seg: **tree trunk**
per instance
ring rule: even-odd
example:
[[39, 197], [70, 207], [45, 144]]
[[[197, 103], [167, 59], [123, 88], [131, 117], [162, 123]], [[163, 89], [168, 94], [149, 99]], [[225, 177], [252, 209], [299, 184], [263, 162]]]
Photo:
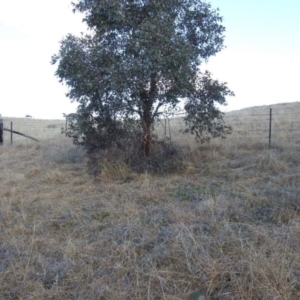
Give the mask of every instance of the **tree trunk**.
[[0, 121], [0, 145], [3, 145], [3, 122], [1, 118]]
[[143, 130], [142, 151], [143, 154], [145, 158], [148, 158], [150, 154], [151, 136], [151, 127], [153, 122], [152, 113], [153, 100], [154, 98], [156, 87], [155, 76], [154, 72], [151, 76], [150, 87], [150, 91], [148, 92], [144, 90], [141, 91], [140, 96], [143, 103], [143, 109], [142, 118]]
[[142, 117], [143, 131], [142, 148], [142, 152], [145, 158], [149, 157], [150, 153], [151, 135], [151, 127], [152, 123], [151, 112], [151, 104], [148, 102], [150, 101], [145, 101], [144, 104], [144, 109]]
[[142, 147], [142, 151], [145, 158], [149, 157], [150, 153], [151, 134], [151, 122], [146, 122], [144, 119], [143, 122], [143, 134]]

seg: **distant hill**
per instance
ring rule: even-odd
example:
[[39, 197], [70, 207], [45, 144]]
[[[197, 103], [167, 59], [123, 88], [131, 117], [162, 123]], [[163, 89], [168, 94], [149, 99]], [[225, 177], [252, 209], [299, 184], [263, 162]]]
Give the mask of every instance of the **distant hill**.
[[278, 110], [284, 110], [282, 111], [289, 110], [300, 110], [300, 101], [298, 102], [282, 103], [266, 105], [259, 106], [255, 106], [241, 109], [237, 110], [233, 110], [225, 113], [226, 115], [230, 115], [232, 113], [237, 114], [235, 113], [241, 112], [245, 113], [246, 112], [251, 112], [261, 110], [261, 111], [265, 110], [269, 110], [270, 108]]

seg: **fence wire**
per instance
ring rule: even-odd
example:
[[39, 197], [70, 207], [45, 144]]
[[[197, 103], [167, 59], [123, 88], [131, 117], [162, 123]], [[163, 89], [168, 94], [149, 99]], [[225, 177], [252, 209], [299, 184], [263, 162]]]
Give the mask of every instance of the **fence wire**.
[[[47, 141], [61, 139], [65, 139], [65, 135], [61, 134], [64, 129], [66, 125], [65, 120], [48, 120], [32, 119], [10, 118], [3, 118], [3, 124], [4, 130], [3, 135], [4, 145], [11, 144], [27, 143], [36, 142], [29, 138], [35, 139], [39, 141]], [[19, 133], [11, 133], [11, 131]], [[22, 133], [23, 135], [17, 134]]]
[[[250, 144], [256, 140], [263, 141], [270, 146], [273, 141], [285, 143], [293, 141], [300, 144], [300, 121], [298, 117], [299, 109], [268, 109], [264, 108], [256, 113], [252, 110], [247, 113], [247, 111], [237, 111], [224, 114], [224, 122], [232, 127], [232, 134], [227, 136], [227, 140], [236, 138], [242, 140], [248, 140]], [[64, 140], [68, 138], [63, 133], [67, 127], [67, 120], [49, 120], [29, 119], [7, 118], [2, 118], [4, 128], [20, 132], [26, 135], [34, 138], [40, 141], [58, 140], [59, 139]], [[193, 137], [183, 133], [185, 129], [184, 114], [180, 113], [171, 118], [161, 120], [155, 124], [155, 131], [159, 137], [168, 138], [172, 140], [189, 143]], [[12, 135], [10, 131], [4, 131], [3, 136], [4, 144], [10, 144], [12, 139], [12, 143], [33, 142], [26, 137], [15, 134]]]
[[[300, 121], [298, 117], [299, 108], [287, 112], [285, 108], [282, 113], [282, 109], [271, 109], [265, 108], [255, 113], [252, 110], [247, 113], [246, 111], [229, 112], [224, 115], [224, 120], [226, 125], [230, 125], [232, 128], [232, 134], [227, 136], [226, 140], [238, 139], [238, 140], [250, 143], [257, 141], [264, 143], [270, 147], [274, 144], [273, 142], [285, 144], [288, 143], [295, 143], [300, 144]], [[170, 122], [172, 136], [177, 137], [176, 133], [184, 127], [184, 122], [172, 118]], [[170, 129], [164, 129], [161, 131], [166, 132], [170, 131]], [[185, 139], [183, 135], [181, 139]]]

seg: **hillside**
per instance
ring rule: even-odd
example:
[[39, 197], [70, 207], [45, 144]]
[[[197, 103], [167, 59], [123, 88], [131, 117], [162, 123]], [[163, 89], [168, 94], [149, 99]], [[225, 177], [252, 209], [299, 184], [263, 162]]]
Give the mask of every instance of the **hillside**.
[[[274, 139], [269, 150], [268, 145], [269, 107], [254, 108], [227, 113], [225, 118], [233, 125], [233, 135], [227, 138], [213, 140], [210, 144], [196, 145], [190, 137], [177, 132], [183, 120], [170, 120], [171, 138], [186, 146], [184, 158], [184, 170], [175, 174], [157, 175], [132, 173], [122, 162], [104, 163], [102, 175], [91, 175], [86, 165], [83, 150], [73, 147], [72, 142], [59, 133], [63, 122], [53, 121], [24, 120], [23, 127], [27, 126], [41, 138], [41, 142], [18, 140], [11, 146], [8, 141], [0, 150], [0, 299], [73, 299], [125, 299], [157, 299], [178, 300], [187, 299], [192, 292], [199, 291], [208, 300], [300, 299], [300, 125], [297, 120], [300, 103], [273, 105]], [[164, 135], [164, 127], [157, 130]]]

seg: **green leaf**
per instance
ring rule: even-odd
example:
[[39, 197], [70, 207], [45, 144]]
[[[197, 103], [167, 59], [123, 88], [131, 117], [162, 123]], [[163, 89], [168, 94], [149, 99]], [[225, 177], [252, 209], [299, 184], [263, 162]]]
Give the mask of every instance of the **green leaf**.
[[[201, 142], [209, 140], [208, 136], [213, 137], [221, 136], [230, 132], [229, 128], [223, 124], [222, 114], [215, 104], [225, 105], [227, 96], [233, 95], [226, 84], [213, 80], [208, 72], [200, 73], [201, 63], [223, 49], [225, 29], [218, 11], [212, 8], [210, 4], [200, 0], [143, 0], [135, 1], [77, 0], [73, 5], [74, 12], [83, 13], [83, 21], [90, 29], [89, 34], [83, 34], [79, 37], [69, 34], [60, 42], [59, 52], [52, 56], [51, 63], [57, 66], [55, 74], [60, 82], [67, 85], [69, 89], [67, 94], [70, 100], [78, 103], [77, 113], [80, 117], [74, 125], [70, 134], [77, 144], [82, 136], [81, 143], [88, 147], [87, 137], [97, 136], [102, 142], [97, 144], [107, 147], [114, 143], [119, 143], [119, 134], [110, 135], [113, 143], [103, 143], [104, 136], [120, 125], [116, 120], [137, 120], [141, 136], [148, 142], [141, 147], [147, 157], [151, 141], [147, 137], [155, 119], [163, 115], [172, 115], [180, 103], [180, 99], [185, 99], [186, 121], [187, 131], [195, 135]], [[86, 119], [87, 114], [91, 116], [93, 121]]]

